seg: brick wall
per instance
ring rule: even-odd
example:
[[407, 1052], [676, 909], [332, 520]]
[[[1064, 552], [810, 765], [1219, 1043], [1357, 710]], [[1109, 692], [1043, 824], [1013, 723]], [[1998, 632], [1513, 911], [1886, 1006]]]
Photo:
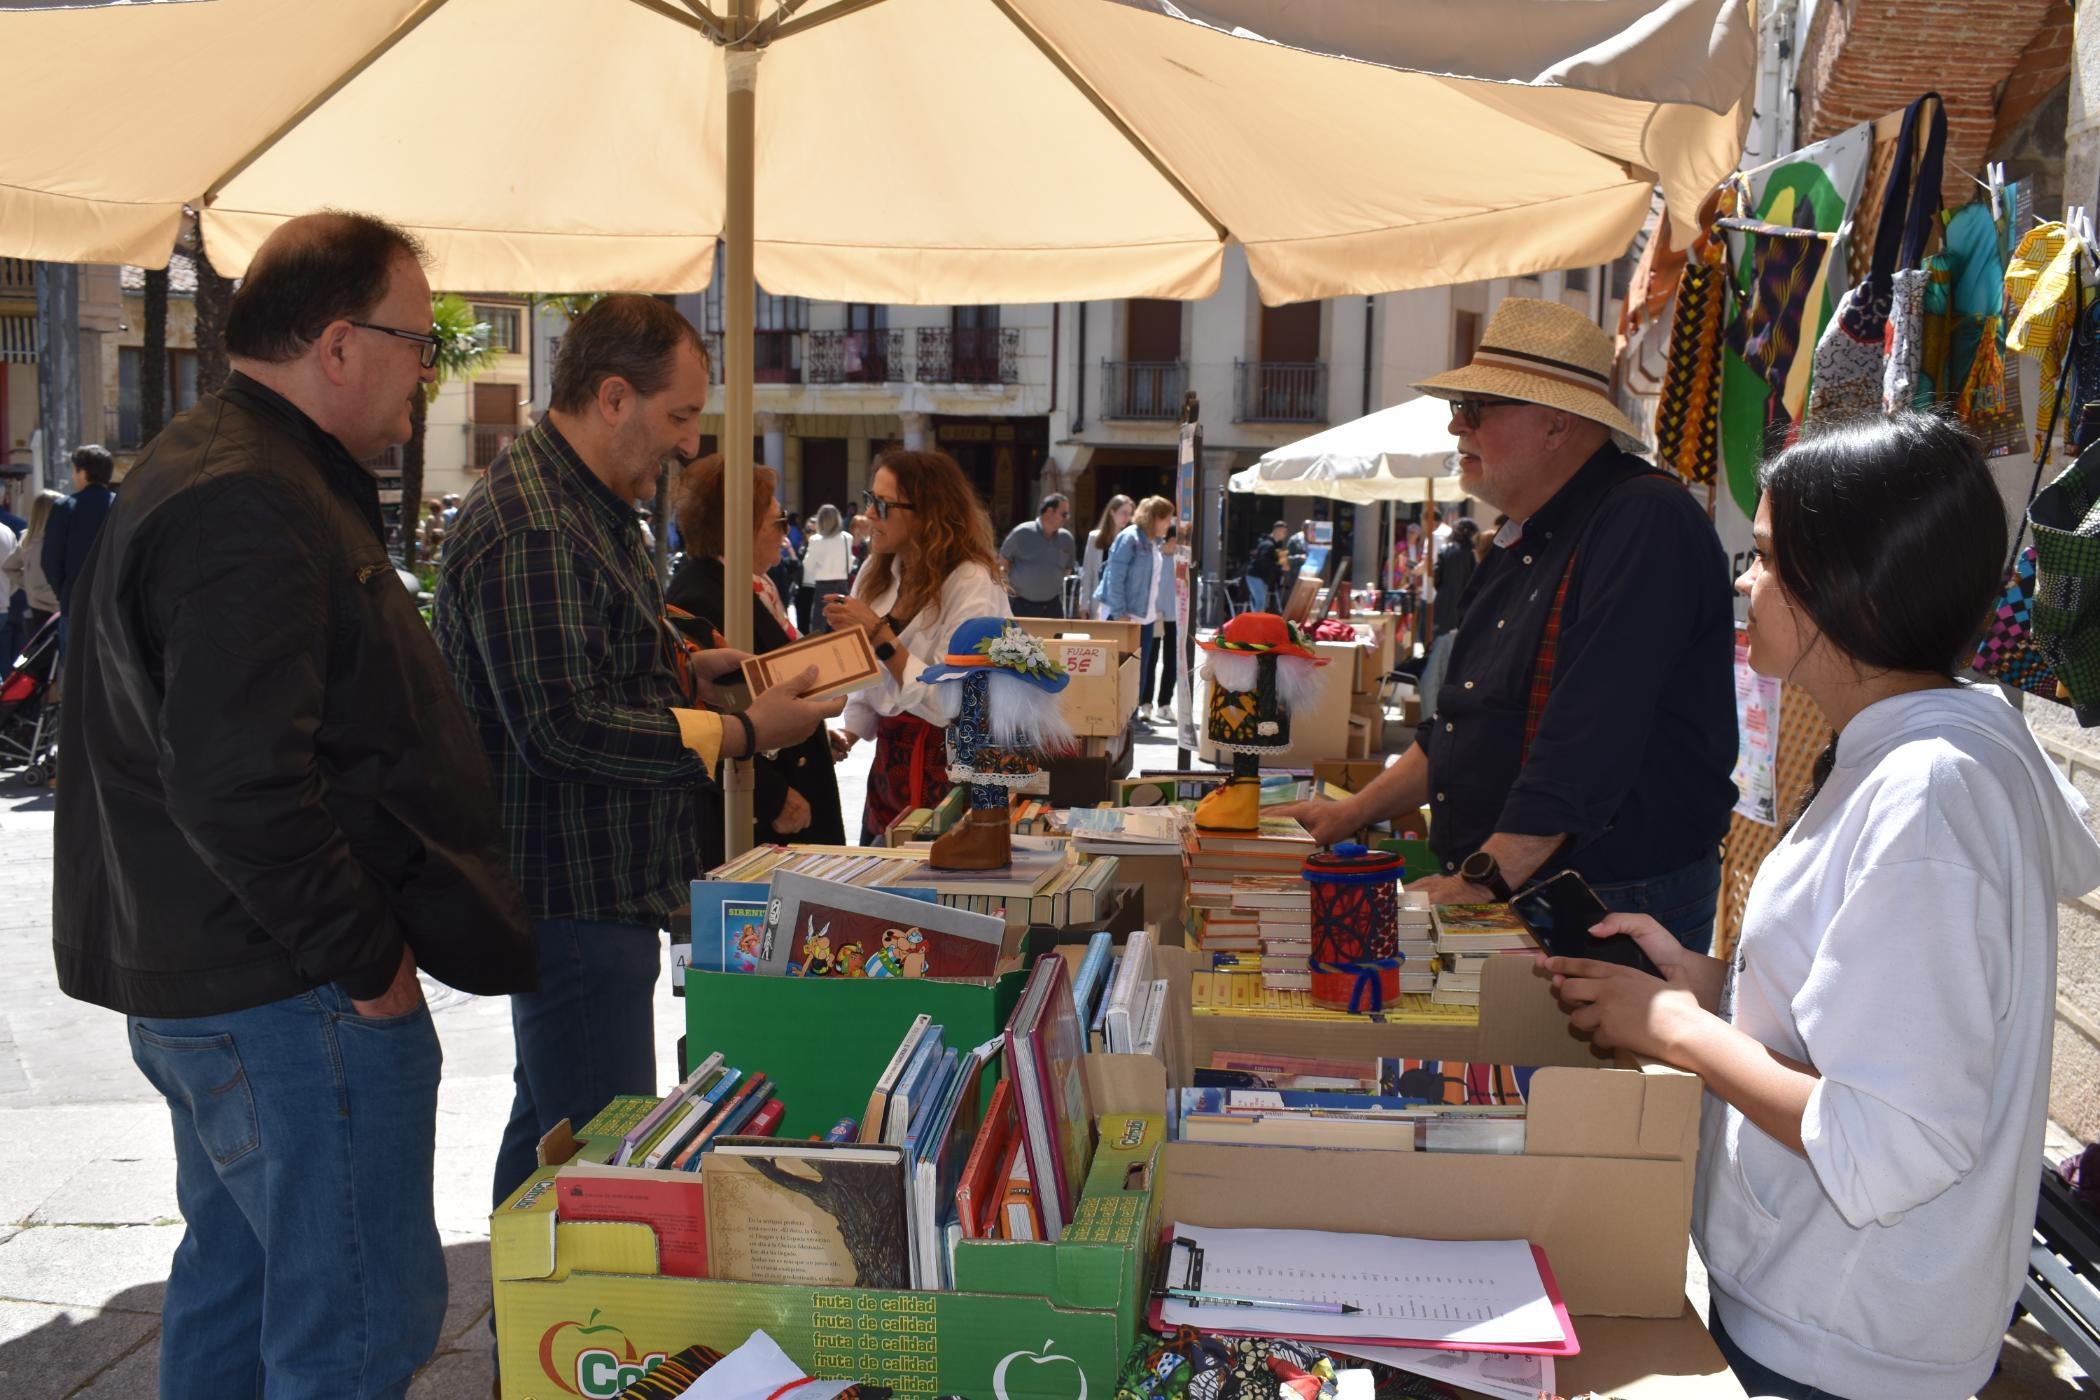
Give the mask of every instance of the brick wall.
[[1804, 145], [1902, 107], [1926, 90], [1938, 90], [1947, 105], [1948, 135], [1942, 199], [1950, 206], [1967, 203], [1974, 188], [1964, 169], [1978, 173], [1995, 140], [2009, 133], [2066, 80], [2072, 47], [2072, 8], [2069, 0], [1925, 0], [1831, 3], [1819, 5], [1800, 67], [1800, 128]]

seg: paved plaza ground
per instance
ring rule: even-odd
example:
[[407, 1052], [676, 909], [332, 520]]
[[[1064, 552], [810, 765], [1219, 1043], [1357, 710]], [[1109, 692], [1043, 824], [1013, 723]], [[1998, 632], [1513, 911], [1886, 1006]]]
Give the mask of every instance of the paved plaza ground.
[[[130, 1061], [122, 1016], [65, 998], [56, 988], [49, 947], [52, 809], [50, 795], [0, 785], [0, 962], [9, 972], [0, 982], [0, 1395], [10, 1400], [130, 1400], [155, 1394], [161, 1298], [170, 1258], [182, 1234], [166, 1110]], [[512, 1051], [506, 1001], [464, 996], [427, 983], [446, 1056], [437, 1127], [436, 1211], [452, 1283], [441, 1347], [409, 1391], [414, 1400], [483, 1400], [491, 1389], [486, 1324], [490, 1306], [486, 1227], [490, 1170], [511, 1097]], [[2005, 1374], [1983, 1392], [1989, 1400], [2090, 1395], [2094, 1390], [2032, 1324], [2022, 1324], [2007, 1349]], [[685, 1004], [671, 995], [667, 973], [655, 998], [661, 1079], [670, 1080]], [[871, 748], [862, 744], [840, 769], [844, 811], [859, 813]], [[1172, 767], [1172, 745], [1145, 743], [1136, 760], [1145, 767]], [[1704, 1281], [1693, 1258], [1695, 1302], [1704, 1307]]]

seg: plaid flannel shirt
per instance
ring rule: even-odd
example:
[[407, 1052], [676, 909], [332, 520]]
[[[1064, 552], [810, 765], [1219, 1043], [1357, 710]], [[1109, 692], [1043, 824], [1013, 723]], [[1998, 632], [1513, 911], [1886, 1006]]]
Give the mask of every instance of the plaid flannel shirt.
[[434, 634], [495, 772], [510, 858], [532, 916], [660, 923], [683, 902], [698, 846], [694, 802], [708, 771], [685, 731], [701, 727], [718, 740], [719, 720], [682, 724], [672, 710], [687, 703], [674, 674], [662, 592], [634, 510], [594, 477], [550, 422], [518, 436], [466, 501], [444, 543]]

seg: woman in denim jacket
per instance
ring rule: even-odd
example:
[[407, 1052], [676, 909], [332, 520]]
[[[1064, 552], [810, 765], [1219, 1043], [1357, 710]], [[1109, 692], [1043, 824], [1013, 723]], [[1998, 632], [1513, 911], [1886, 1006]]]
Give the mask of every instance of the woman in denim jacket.
[[1151, 684], [1159, 621], [1166, 610], [1161, 598], [1172, 598], [1172, 575], [1158, 544], [1173, 522], [1174, 508], [1170, 501], [1155, 495], [1138, 504], [1133, 521], [1116, 538], [1093, 595], [1104, 619], [1141, 623], [1141, 711], [1151, 703]]

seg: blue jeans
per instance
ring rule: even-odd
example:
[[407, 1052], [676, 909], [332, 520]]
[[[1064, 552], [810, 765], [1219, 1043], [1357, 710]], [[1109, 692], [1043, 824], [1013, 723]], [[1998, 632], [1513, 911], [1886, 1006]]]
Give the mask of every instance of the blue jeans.
[[1154, 669], [1159, 641], [1159, 628], [1157, 623], [1146, 623], [1141, 626], [1141, 647], [1139, 689], [1139, 705], [1141, 709], [1152, 705], [1155, 679]]
[[653, 1019], [653, 990], [661, 968], [663, 938], [654, 927], [609, 921], [535, 919], [540, 991], [511, 997], [516, 1058], [514, 1104], [500, 1145], [494, 1177], [492, 1206], [500, 1204], [537, 1169], [537, 1145], [542, 1136], [565, 1117], [578, 1131], [615, 1096], [658, 1094]]
[[1794, 1380], [1748, 1356], [1725, 1331], [1717, 1306], [1710, 1309], [1709, 1332], [1737, 1380], [1750, 1396], [1779, 1400], [1838, 1400], [1832, 1393]]
[[439, 1340], [446, 1303], [446, 1274], [433, 1208], [434, 1129], [442, 1052], [427, 1008], [381, 1020], [357, 1016], [345, 994], [331, 984], [258, 1008], [198, 1018], [127, 1018], [134, 1061], [170, 1105], [176, 1154], [178, 1199], [186, 1225], [166, 1286], [159, 1364], [161, 1400], [223, 1400], [227, 1396], [400, 1398]]
[[[1592, 883], [1591, 888], [1606, 906], [1616, 912], [1646, 913], [1674, 935], [1690, 951], [1705, 953], [1711, 949], [1720, 883], [1719, 854], [1711, 854], [1671, 872], [1642, 880], [1606, 884]], [[1543, 899], [1525, 900], [1525, 918], [1543, 927], [1551, 927], [1552, 919]]]
[[1245, 576], [1251, 602], [1251, 610], [1257, 612], [1268, 612], [1269, 591], [1265, 580], [1250, 574]]

